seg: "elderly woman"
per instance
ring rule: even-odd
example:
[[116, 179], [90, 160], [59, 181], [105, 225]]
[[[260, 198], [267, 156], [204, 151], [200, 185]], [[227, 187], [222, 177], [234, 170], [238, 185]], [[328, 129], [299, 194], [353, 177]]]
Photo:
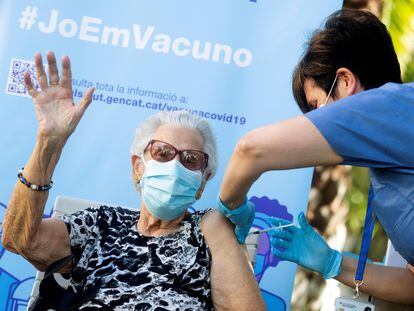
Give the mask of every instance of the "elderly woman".
[[36, 145], [28, 162], [22, 171], [11, 198], [3, 224], [3, 245], [8, 249], [23, 256], [42, 272], [53, 262], [72, 253], [74, 261], [62, 270], [71, 273], [74, 286], [82, 291], [95, 284], [100, 286], [95, 298], [75, 308], [81, 310], [105, 309], [118, 310], [207, 310], [218, 309], [241, 310], [261, 310], [265, 307], [259, 289], [242, 248], [238, 244], [231, 226], [219, 213], [212, 211], [188, 213], [187, 209], [201, 196], [206, 183], [215, 173], [216, 154], [214, 138], [207, 122], [184, 112], [160, 113], [152, 117], [138, 128], [132, 148], [132, 166], [134, 179], [142, 198], [141, 211], [132, 211], [117, 207], [90, 208], [61, 219], [41, 219], [51, 183], [52, 175], [66, 141], [74, 130], [92, 99], [93, 89], [88, 89], [78, 105], [73, 104], [72, 96], [70, 63], [68, 57], [62, 57], [62, 75], [60, 82], [54, 53], [49, 52], [47, 56], [49, 67], [49, 84], [43, 68], [41, 55], [35, 54], [35, 61], [38, 80], [41, 88], [41, 92], [35, 91], [29, 75], [25, 75], [25, 84], [34, 102], [39, 125]]

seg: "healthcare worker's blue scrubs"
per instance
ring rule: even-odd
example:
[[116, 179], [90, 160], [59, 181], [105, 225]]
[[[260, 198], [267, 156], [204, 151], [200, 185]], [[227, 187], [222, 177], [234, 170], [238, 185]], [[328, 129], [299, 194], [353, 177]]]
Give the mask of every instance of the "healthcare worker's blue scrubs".
[[414, 266], [414, 83], [406, 84], [387, 83], [382, 87], [362, 92], [340, 100], [329, 105], [310, 112], [305, 115], [318, 129], [328, 142], [333, 150], [344, 159], [344, 164], [369, 167], [372, 188], [374, 196], [372, 201], [375, 213], [395, 248], [410, 264]]

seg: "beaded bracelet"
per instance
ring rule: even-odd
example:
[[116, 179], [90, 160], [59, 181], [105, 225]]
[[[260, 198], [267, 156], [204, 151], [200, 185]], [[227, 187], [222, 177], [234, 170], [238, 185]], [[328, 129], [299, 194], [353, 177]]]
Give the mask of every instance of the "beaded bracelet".
[[29, 182], [23, 177], [23, 172], [24, 168], [23, 168], [18, 171], [18, 175], [17, 175], [19, 179], [24, 185], [33, 190], [38, 191], [47, 191], [52, 188], [53, 182], [52, 180], [49, 185], [45, 185], [41, 186], [36, 185]]

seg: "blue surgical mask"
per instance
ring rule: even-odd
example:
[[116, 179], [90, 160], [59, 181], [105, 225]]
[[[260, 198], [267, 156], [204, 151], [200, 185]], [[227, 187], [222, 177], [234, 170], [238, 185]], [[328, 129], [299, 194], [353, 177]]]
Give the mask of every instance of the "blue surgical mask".
[[141, 194], [142, 199], [148, 210], [153, 216], [162, 220], [171, 220], [177, 218], [187, 210], [196, 200], [196, 194], [202, 182], [202, 173], [199, 171], [192, 171], [186, 168], [178, 161], [174, 160], [167, 162], [160, 162], [153, 160], [146, 161], [141, 154], [145, 167], [145, 171], [140, 182]]

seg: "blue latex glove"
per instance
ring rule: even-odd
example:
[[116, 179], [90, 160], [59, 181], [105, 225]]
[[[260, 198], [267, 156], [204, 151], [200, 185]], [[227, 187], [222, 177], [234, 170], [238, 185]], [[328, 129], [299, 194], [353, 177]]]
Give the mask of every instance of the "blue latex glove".
[[[300, 213], [298, 217], [298, 222], [301, 227], [292, 226], [280, 229], [276, 229], [269, 232], [271, 243], [271, 249], [273, 254], [282, 259], [293, 262], [308, 269], [322, 274], [325, 279], [333, 278], [340, 274], [342, 261], [342, 254], [335, 250], [329, 247], [325, 240], [307, 223], [304, 213]], [[275, 226], [285, 225], [291, 223], [283, 219], [271, 217], [268, 221]]]
[[243, 244], [245, 241], [250, 229], [252, 226], [255, 215], [255, 211], [254, 204], [247, 200], [247, 197], [243, 204], [235, 210], [231, 210], [227, 208], [220, 198], [218, 198], [218, 203], [217, 207], [219, 211], [235, 225], [235, 234], [239, 243]]

